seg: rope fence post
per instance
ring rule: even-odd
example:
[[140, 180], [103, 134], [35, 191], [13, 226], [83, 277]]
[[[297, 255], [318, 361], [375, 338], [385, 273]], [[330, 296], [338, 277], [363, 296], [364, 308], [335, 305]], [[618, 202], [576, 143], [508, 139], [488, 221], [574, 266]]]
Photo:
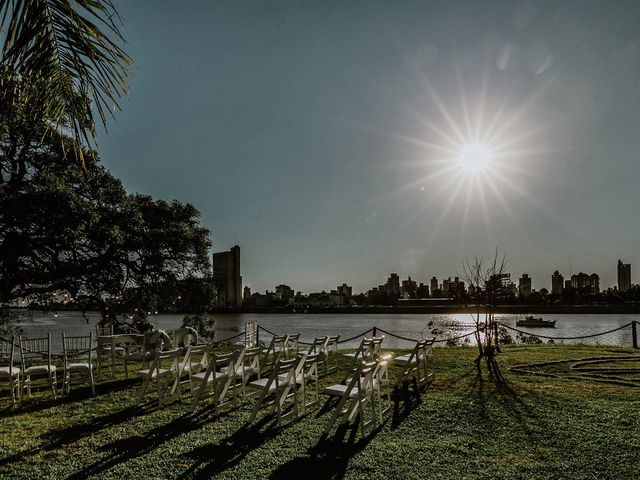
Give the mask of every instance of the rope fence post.
[[631, 325], [632, 331], [632, 345], [634, 349], [638, 349], [637, 327], [638, 322], [634, 320]]

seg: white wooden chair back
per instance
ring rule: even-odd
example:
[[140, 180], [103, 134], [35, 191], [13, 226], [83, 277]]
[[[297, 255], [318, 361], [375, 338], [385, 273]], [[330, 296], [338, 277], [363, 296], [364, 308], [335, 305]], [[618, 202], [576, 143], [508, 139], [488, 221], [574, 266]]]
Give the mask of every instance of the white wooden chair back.
[[367, 361], [375, 361], [380, 357], [381, 353], [381, 346], [384, 339], [384, 335], [379, 337], [373, 337], [371, 340], [371, 345], [366, 357]]
[[[234, 400], [236, 396], [233, 380], [233, 372], [237, 356], [238, 355], [234, 352], [224, 354], [214, 353], [209, 355], [209, 361], [206, 371], [195, 374], [191, 377], [192, 385], [192, 397], [193, 395], [191, 410], [193, 412], [200, 401], [204, 400], [207, 395], [213, 397], [214, 403], [214, 411], [218, 411], [218, 408]], [[233, 397], [229, 400], [225, 401], [226, 397], [230, 391]]]
[[340, 335], [331, 335], [327, 337], [326, 348], [326, 358], [324, 364], [325, 374], [329, 374], [337, 371], [337, 365], [335, 359], [334, 359], [337, 354]]
[[243, 398], [247, 396], [246, 387], [247, 383], [250, 381], [252, 376], [256, 375], [257, 380], [261, 378], [261, 371], [260, 356], [261, 350], [258, 346], [250, 348], [245, 348], [244, 351], [242, 361], [242, 380], [241, 393]]
[[14, 403], [21, 398], [20, 391], [20, 369], [14, 365], [15, 343], [15, 337], [11, 337], [11, 339], [7, 340], [0, 338], [0, 390], [2, 390], [2, 385], [6, 383], [11, 393], [12, 400]]
[[302, 375], [302, 403], [303, 413], [306, 413], [307, 408], [315, 406], [319, 404], [319, 364], [320, 354], [316, 353], [312, 354], [307, 354], [304, 359]]
[[54, 398], [57, 398], [56, 391], [57, 380], [56, 375], [56, 366], [52, 364], [51, 357], [51, 334], [49, 333], [46, 337], [32, 338], [19, 337], [21, 356], [21, 366], [22, 388], [27, 390], [27, 394], [31, 397], [31, 388], [33, 387], [45, 385], [51, 388]]
[[[261, 387], [260, 393], [248, 423], [252, 423], [260, 410], [264, 408], [269, 408], [271, 412], [276, 411], [278, 424], [280, 424], [281, 420], [292, 415], [298, 416], [298, 387], [296, 381], [296, 372], [300, 370], [304, 364], [304, 356], [299, 359], [285, 359], [283, 355], [279, 357], [268, 379], [260, 381], [252, 382], [255, 384], [259, 383]], [[292, 400], [292, 409], [289, 413], [285, 411], [286, 402]]]
[[96, 335], [97, 336], [112, 336], [114, 333], [113, 324], [101, 324], [99, 323], [95, 325]]
[[434, 376], [433, 371], [431, 371], [430, 365], [432, 362], [432, 347], [436, 338], [425, 340], [421, 340], [417, 342], [413, 350], [406, 361], [406, 366], [403, 372], [402, 381], [405, 384], [413, 380], [418, 389], [422, 389], [433, 380]]
[[295, 334], [287, 335], [287, 342], [285, 346], [285, 353], [288, 358], [294, 358], [298, 356], [299, 350], [299, 343], [300, 333]]
[[362, 359], [366, 356], [366, 352], [370, 351], [371, 347], [372, 339], [367, 337], [363, 337], [358, 347], [354, 352], [344, 353], [344, 356], [352, 358], [356, 364], [362, 361]]
[[151, 382], [155, 382], [159, 406], [172, 397], [177, 389], [179, 395], [181, 395], [180, 384], [181, 366], [180, 357], [181, 353], [179, 349], [171, 350], [156, 350], [150, 369], [146, 370], [139, 370], [138, 375], [143, 378], [143, 383], [138, 398], [138, 404], [145, 395]]
[[[86, 336], [67, 336], [62, 331], [63, 357], [63, 363], [64, 367], [63, 378], [63, 390], [69, 392], [72, 382], [72, 376], [81, 378], [85, 377], [89, 382], [93, 396], [95, 393], [95, 385], [94, 381], [92, 360], [93, 338], [93, 333], [91, 332]], [[71, 361], [76, 359], [76, 363]]]
[[[374, 387], [373, 374], [377, 364], [376, 362], [361, 362], [353, 372], [346, 386], [338, 386], [330, 387], [324, 392], [335, 396], [339, 395], [339, 402], [324, 431], [324, 435], [328, 435], [337, 423], [348, 423], [358, 416], [359, 416], [362, 435], [365, 435], [366, 428], [374, 419], [366, 420], [366, 406], [371, 405], [373, 409]], [[342, 387], [338, 389], [333, 387]], [[372, 412], [375, 418], [375, 412]]]
[[263, 362], [265, 366], [272, 365], [276, 363], [282, 355], [286, 355], [286, 347], [288, 339], [287, 334], [282, 336], [273, 336], [269, 345], [267, 349], [263, 350], [264, 358], [264, 362]]

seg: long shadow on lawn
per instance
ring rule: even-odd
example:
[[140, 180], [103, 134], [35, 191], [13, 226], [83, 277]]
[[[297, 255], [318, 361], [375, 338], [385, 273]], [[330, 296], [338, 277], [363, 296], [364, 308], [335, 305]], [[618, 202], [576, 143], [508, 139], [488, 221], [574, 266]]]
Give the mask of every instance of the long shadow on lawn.
[[210, 444], [198, 447], [185, 455], [195, 462], [188, 471], [184, 472], [182, 476], [197, 479], [209, 479], [222, 472], [233, 467], [242, 461], [245, 456], [268, 441], [276, 436], [289, 426], [302, 420], [303, 416], [282, 426], [269, 425], [273, 419], [272, 415], [267, 415], [255, 424], [242, 426], [230, 436], [224, 439], [217, 444]]
[[46, 451], [54, 450], [75, 442], [87, 436], [95, 434], [96, 431], [123, 423], [129, 420], [134, 416], [143, 415], [155, 410], [152, 404], [145, 404], [138, 406], [133, 406], [99, 417], [93, 419], [89, 422], [74, 425], [70, 427], [52, 431], [44, 434], [40, 437], [44, 442], [34, 447], [0, 459], [0, 466], [16, 462], [22, 462], [29, 456], [45, 450]]
[[280, 466], [270, 475], [270, 479], [293, 478], [302, 477], [306, 479], [340, 479], [344, 477], [350, 460], [359, 452], [364, 449], [383, 427], [381, 425], [365, 436], [356, 441], [359, 429], [357, 421], [354, 425], [341, 425], [334, 436], [330, 438], [323, 436], [317, 444], [309, 449], [306, 455], [298, 457]]
[[536, 450], [539, 440], [530, 425], [532, 421], [541, 421], [535, 413], [533, 408], [522, 399], [521, 396], [511, 383], [503, 377], [499, 366], [495, 359], [492, 359], [487, 362], [488, 373], [490, 385], [487, 385], [488, 382], [479, 374], [475, 378], [473, 386], [473, 392], [476, 401], [480, 408], [480, 413], [479, 420], [488, 429], [494, 428], [491, 422], [492, 413], [487, 409], [487, 399], [496, 397], [505, 408], [508, 414], [512, 416], [520, 426], [531, 444]]
[[[99, 460], [68, 477], [69, 480], [76, 479], [83, 479], [93, 475], [98, 475], [114, 466], [149, 453], [168, 441], [172, 439], [200, 428], [214, 420], [203, 410], [196, 415], [185, 414], [165, 424], [144, 432], [140, 435], [134, 435], [124, 439], [120, 439], [99, 448], [100, 451], [111, 452], [108, 456]], [[225, 414], [231, 411], [227, 410]]]
[[[37, 398], [32, 400], [25, 396], [22, 403], [14, 406], [12, 408], [2, 412], [4, 417], [11, 417], [30, 413], [34, 413], [54, 407], [82, 401], [88, 401], [94, 398], [91, 394], [90, 387], [86, 386], [72, 389], [69, 394], [59, 395], [54, 399], [50, 391], [45, 391], [40, 394], [44, 398]], [[112, 381], [105, 384], [96, 384], [96, 396], [104, 395], [118, 392], [130, 389], [138, 381], [134, 378], [124, 380]], [[43, 396], [48, 395], [48, 398]]]

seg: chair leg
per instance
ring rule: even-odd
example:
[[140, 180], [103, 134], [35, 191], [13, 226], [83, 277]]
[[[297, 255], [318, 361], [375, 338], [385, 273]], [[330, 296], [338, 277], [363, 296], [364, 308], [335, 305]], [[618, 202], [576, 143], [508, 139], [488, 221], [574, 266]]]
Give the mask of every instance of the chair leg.
[[93, 370], [94, 369], [90, 368], [89, 372], [91, 388], [92, 396], [95, 396], [95, 384], [94, 379]]

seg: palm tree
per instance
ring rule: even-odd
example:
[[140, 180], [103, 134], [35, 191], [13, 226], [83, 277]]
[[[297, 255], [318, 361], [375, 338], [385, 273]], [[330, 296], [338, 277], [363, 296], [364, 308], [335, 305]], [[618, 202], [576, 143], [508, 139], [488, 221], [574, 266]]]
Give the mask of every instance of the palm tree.
[[110, 0], [0, 0], [0, 36], [4, 41], [2, 48], [0, 88], [5, 89], [11, 86], [15, 91], [11, 98], [24, 104], [37, 105], [41, 116], [51, 120], [51, 127], [69, 134], [74, 139], [73, 152], [84, 165], [83, 147], [94, 147], [96, 138], [96, 123], [95, 112], [106, 130], [107, 117], [113, 117], [115, 110], [120, 108], [118, 101], [127, 91], [127, 77], [132, 61], [119, 45], [125, 42], [121, 32], [122, 21]]

